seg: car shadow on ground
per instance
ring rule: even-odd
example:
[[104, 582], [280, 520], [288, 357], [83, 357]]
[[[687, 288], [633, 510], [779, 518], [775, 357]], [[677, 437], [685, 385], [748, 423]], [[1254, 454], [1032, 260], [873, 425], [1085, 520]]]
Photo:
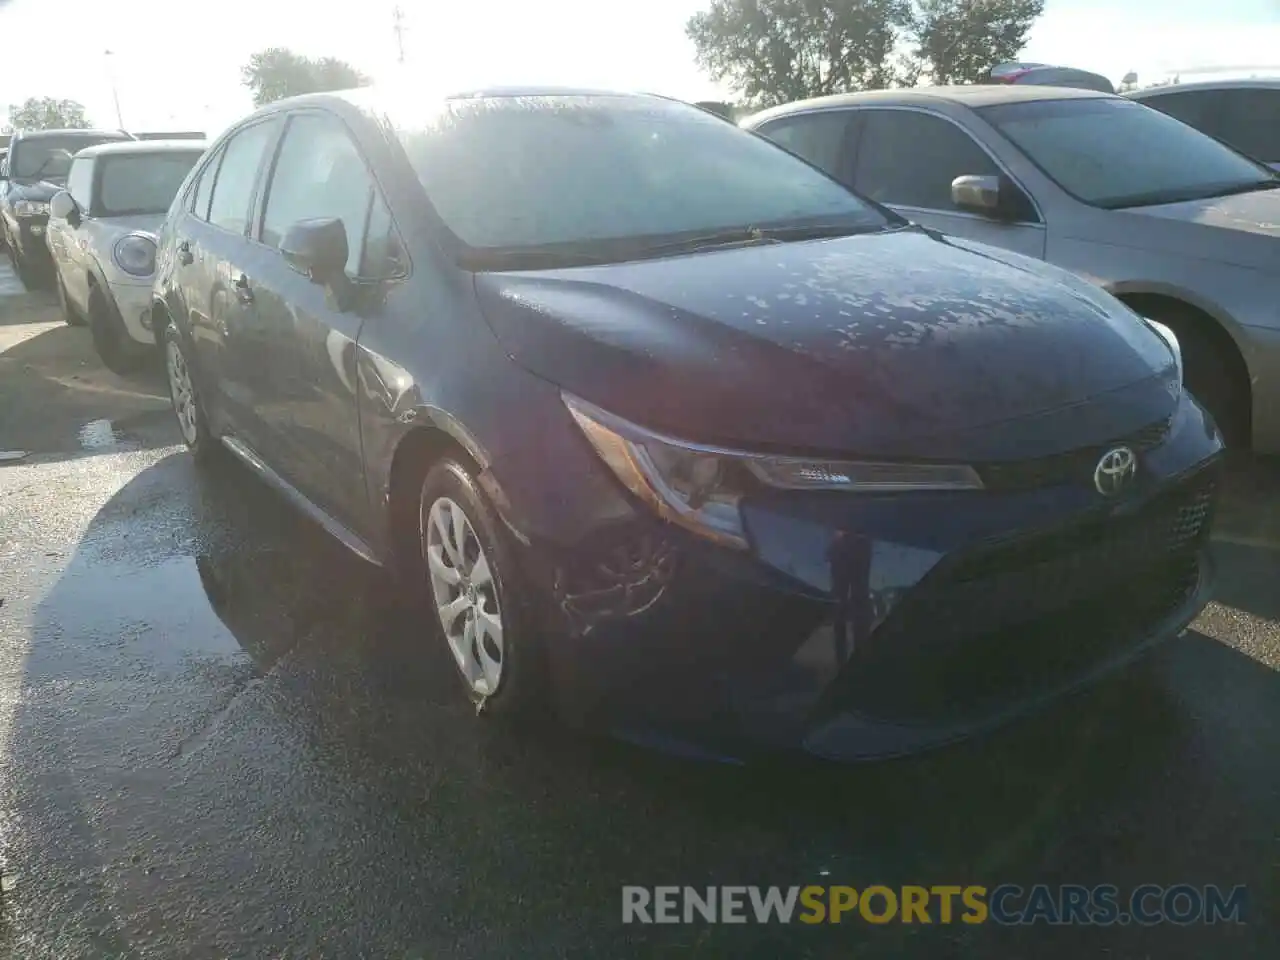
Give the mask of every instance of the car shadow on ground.
[[[550, 721], [515, 727], [476, 718], [462, 696], [443, 645], [377, 571], [353, 559], [234, 463], [198, 471], [185, 455], [173, 455], [140, 472], [93, 515], [74, 554], [34, 613], [22, 701], [12, 722], [13, 810], [24, 823], [63, 837], [52, 862], [30, 865], [10, 907], [16, 922], [83, 915], [112, 956], [161, 928], [200, 956], [228, 929], [258, 931], [255, 952], [465, 956], [659, 955], [694, 950], [705, 956], [991, 956], [1012, 951], [1040, 957], [1262, 955], [1265, 928], [1060, 929], [846, 924], [817, 930], [785, 926], [622, 926], [623, 884], [884, 884], [1247, 883], [1259, 897], [1270, 891], [1280, 687], [1273, 670], [1194, 630], [1118, 678], [990, 737], [910, 760], [842, 767], [786, 759], [742, 768], [687, 763], [571, 733]], [[50, 890], [40, 878], [100, 877]], [[374, 918], [370, 925], [332, 923], [337, 903], [342, 916]]]
[[22, 340], [0, 352], [0, 448], [25, 451], [31, 455], [84, 455], [122, 449], [143, 449], [177, 442], [178, 436], [170, 410], [166, 384], [158, 360], [139, 369], [137, 374], [124, 379], [105, 369], [93, 351], [87, 330], [60, 325]]

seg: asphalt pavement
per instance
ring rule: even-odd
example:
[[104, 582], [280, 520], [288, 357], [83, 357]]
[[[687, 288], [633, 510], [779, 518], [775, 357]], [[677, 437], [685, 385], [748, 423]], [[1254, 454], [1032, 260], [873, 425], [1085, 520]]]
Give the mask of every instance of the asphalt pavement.
[[[1220, 568], [1218, 599], [1188, 632], [1121, 676], [993, 736], [911, 760], [849, 766], [783, 762], [744, 768], [682, 762], [545, 725], [515, 730], [476, 718], [459, 692], [443, 647], [382, 580], [235, 465], [199, 471], [180, 446], [158, 375], [122, 381], [94, 361], [85, 330], [65, 327], [47, 295], [0, 295], [0, 455], [0, 567], [0, 954], [19, 958], [140, 957], [832, 957], [1239, 958], [1280, 956], [1276, 930], [1280, 829], [1280, 466], [1247, 461], [1234, 472], [1215, 547]], [[887, 924], [623, 926], [622, 885], [985, 884], [1247, 885], [1246, 924], [1085, 927]]]

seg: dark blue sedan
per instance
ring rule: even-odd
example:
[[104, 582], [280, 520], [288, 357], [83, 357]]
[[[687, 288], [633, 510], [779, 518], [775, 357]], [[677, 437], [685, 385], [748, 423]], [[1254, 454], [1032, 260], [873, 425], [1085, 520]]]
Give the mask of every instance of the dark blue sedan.
[[1111, 670], [1184, 627], [1204, 605], [1212, 573], [1206, 545], [1223, 447], [1214, 424], [1184, 389], [1177, 339], [1087, 283], [1037, 261], [929, 232], [856, 195], [785, 150], [695, 107], [657, 97], [570, 90], [485, 90], [436, 101], [387, 89], [286, 100], [258, 111], [222, 135], [180, 190], [158, 243], [154, 317], [183, 439], [200, 459], [230, 451], [366, 559], [392, 567], [430, 605], [421, 644], [447, 644], [464, 690], [484, 712], [509, 715], [541, 703], [585, 726], [718, 757], [797, 748], [834, 759], [900, 754], [969, 735]]

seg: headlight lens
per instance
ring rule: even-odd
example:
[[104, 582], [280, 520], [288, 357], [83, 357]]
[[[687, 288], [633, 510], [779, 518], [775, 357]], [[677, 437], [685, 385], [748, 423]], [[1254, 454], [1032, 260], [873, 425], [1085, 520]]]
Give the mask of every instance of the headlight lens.
[[1177, 388], [1179, 393], [1183, 387], [1184, 373], [1183, 360], [1179, 341], [1173, 330], [1160, 322], [1147, 318], [1143, 318], [1148, 325], [1165, 341], [1174, 356], [1177, 380]]
[[139, 234], [130, 234], [117, 241], [113, 250], [114, 259], [120, 268], [133, 276], [144, 277], [152, 275], [155, 268], [156, 244], [152, 238]]
[[859, 493], [982, 489], [981, 479], [971, 467], [963, 465], [825, 461], [806, 458], [778, 457], [697, 445], [658, 435], [568, 394], [562, 395], [567, 407], [598, 453], [627, 489], [649, 505], [664, 518], [723, 545], [746, 549], [748, 544], [740, 509], [741, 498], [752, 486], [794, 490], [840, 490]]
[[47, 216], [49, 213], [49, 202], [27, 200], [23, 200], [17, 200], [14, 204], [14, 210], [17, 216], [24, 217]]

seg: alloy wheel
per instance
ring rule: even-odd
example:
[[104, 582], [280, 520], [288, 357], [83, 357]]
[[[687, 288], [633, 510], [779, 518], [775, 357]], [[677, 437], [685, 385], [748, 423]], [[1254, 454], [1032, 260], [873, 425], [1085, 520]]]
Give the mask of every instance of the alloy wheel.
[[433, 596], [442, 631], [463, 677], [474, 694], [488, 697], [496, 692], [502, 676], [504, 649], [503, 641], [504, 625], [497, 589], [489, 559], [463, 507], [448, 497], [440, 497], [431, 504], [423, 531], [424, 549]]
[[184, 439], [188, 445], [194, 445], [198, 438], [198, 409], [189, 370], [179, 344], [171, 339], [166, 346], [166, 364], [173, 407]]

